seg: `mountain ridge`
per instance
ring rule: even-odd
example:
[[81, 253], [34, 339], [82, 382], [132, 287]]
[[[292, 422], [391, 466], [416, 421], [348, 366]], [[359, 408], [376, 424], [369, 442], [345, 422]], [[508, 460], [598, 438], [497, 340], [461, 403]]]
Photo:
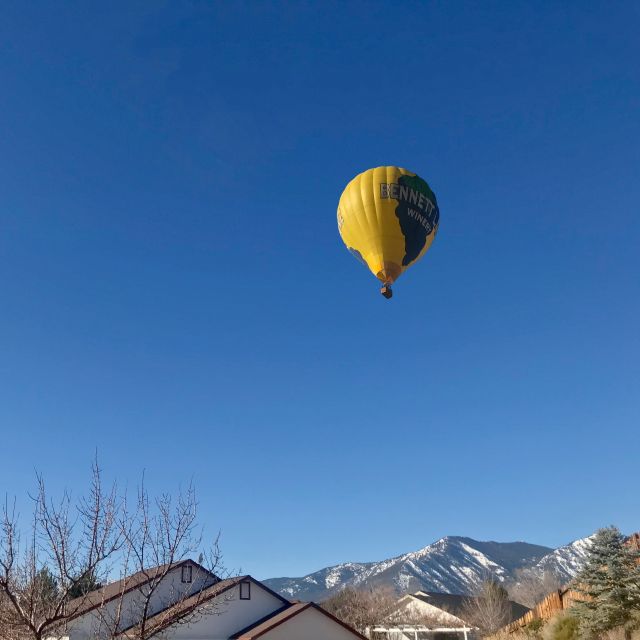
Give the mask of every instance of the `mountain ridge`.
[[420, 590], [472, 595], [480, 582], [489, 576], [506, 583], [516, 581], [517, 570], [526, 569], [540, 575], [550, 571], [566, 582], [576, 575], [587, 552], [590, 538], [580, 539], [556, 549], [521, 541], [511, 542], [480, 541], [464, 536], [446, 536], [420, 549], [377, 562], [346, 562], [324, 568], [301, 577], [283, 577], [264, 580], [265, 584], [286, 597], [307, 600], [324, 600], [347, 586], [358, 588], [389, 587], [399, 594]]

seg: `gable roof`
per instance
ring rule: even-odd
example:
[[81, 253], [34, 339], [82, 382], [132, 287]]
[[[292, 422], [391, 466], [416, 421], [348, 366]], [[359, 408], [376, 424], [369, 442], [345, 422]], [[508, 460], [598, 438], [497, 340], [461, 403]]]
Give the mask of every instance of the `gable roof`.
[[[222, 580], [170, 606], [147, 618], [145, 623], [146, 631], [150, 637], [161, 632], [176, 623], [195, 612], [199, 607], [204, 606], [213, 599], [223, 594], [242, 582], [249, 581], [261, 588], [280, 600], [287, 607], [292, 605], [287, 599], [273, 591], [249, 575], [244, 575]], [[136, 632], [140, 625], [136, 623], [125, 629], [120, 634], [120, 638], [137, 637]]]
[[363, 635], [313, 602], [295, 602], [271, 614], [229, 637], [234, 640], [253, 640], [267, 633], [279, 625], [283, 624], [304, 611], [310, 609], [314, 609], [343, 627], [353, 634], [353, 636], [362, 640], [367, 640]]
[[458, 594], [452, 594], [433, 592], [418, 591], [417, 593], [409, 594], [410, 597], [438, 608], [457, 617], [463, 610], [465, 601], [470, 597]]
[[68, 602], [66, 608], [69, 620], [79, 617], [109, 602], [150, 582], [154, 579], [163, 575], [168, 570], [172, 570], [190, 564], [196, 567], [218, 582], [220, 578], [200, 564], [190, 559], [186, 559], [173, 564], [166, 564], [140, 571], [124, 578], [106, 585]]
[[[476, 598], [466, 595], [419, 591], [409, 596], [418, 600], [436, 607], [461, 619], [464, 620], [464, 615], [465, 603], [470, 600], [475, 600]], [[514, 620], [520, 617], [530, 610], [528, 608], [514, 601], [509, 600], [510, 612], [510, 620]]]

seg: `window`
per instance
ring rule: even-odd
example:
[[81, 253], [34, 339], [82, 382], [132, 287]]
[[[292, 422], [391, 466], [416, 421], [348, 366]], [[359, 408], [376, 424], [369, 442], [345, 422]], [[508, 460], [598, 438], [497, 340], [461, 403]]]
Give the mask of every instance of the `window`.
[[181, 579], [182, 583], [191, 583], [192, 581], [192, 569], [193, 569], [192, 565], [184, 565], [186, 566], [182, 566], [181, 573]]
[[240, 600], [251, 600], [251, 591], [250, 589], [251, 585], [250, 581], [240, 581]]

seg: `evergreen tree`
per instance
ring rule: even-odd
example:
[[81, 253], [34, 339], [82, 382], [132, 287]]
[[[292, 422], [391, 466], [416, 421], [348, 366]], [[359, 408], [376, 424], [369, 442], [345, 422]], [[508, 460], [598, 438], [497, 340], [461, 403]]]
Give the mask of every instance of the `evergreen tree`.
[[98, 580], [96, 576], [95, 571], [91, 571], [80, 576], [70, 589], [68, 595], [69, 599], [72, 599], [80, 597], [94, 590], [101, 588], [102, 584]]
[[37, 598], [43, 606], [48, 606], [56, 601], [58, 594], [58, 582], [50, 570], [45, 566], [36, 573], [32, 585], [30, 585], [29, 590], [34, 598]]
[[595, 636], [617, 627], [624, 627], [626, 637], [630, 637], [631, 631], [640, 621], [640, 555], [636, 550], [625, 544], [625, 538], [616, 527], [608, 527], [598, 531], [595, 536], [584, 566], [576, 579], [577, 585], [576, 590], [586, 597], [585, 601], [575, 604], [575, 613], [579, 620], [582, 628], [587, 635]]

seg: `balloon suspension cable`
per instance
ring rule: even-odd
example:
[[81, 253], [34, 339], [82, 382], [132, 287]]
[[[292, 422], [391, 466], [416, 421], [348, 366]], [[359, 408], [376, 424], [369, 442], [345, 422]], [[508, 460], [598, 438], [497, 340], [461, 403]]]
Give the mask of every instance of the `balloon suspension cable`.
[[391, 299], [393, 294], [392, 290], [390, 286], [390, 285], [385, 283], [380, 290], [380, 293], [387, 299]]

